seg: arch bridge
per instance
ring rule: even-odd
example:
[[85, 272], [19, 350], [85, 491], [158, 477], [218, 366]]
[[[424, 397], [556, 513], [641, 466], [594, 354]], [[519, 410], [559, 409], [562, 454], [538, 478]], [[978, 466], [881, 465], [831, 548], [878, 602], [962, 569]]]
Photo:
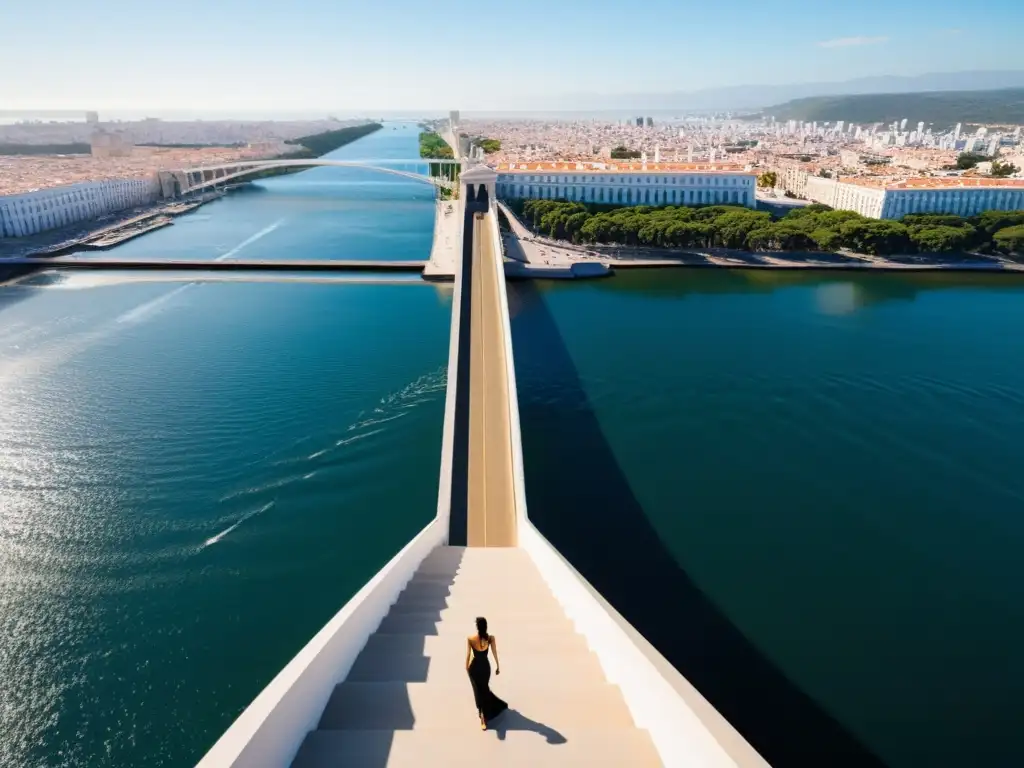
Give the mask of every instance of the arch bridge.
[[202, 191], [233, 182], [243, 182], [255, 174], [275, 169], [300, 169], [318, 167], [331, 167], [352, 168], [375, 171], [429, 184], [437, 188], [452, 190], [456, 188], [460, 166], [459, 161], [448, 159], [426, 159], [336, 160], [320, 158], [295, 158], [242, 161], [164, 172], [160, 173], [161, 189], [164, 197], [174, 197]]

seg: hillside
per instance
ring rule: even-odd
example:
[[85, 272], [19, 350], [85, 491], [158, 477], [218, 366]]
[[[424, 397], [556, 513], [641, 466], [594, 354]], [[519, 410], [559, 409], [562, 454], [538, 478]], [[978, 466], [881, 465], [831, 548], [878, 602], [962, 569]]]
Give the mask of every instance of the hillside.
[[830, 96], [822, 96], [798, 99], [763, 109], [763, 115], [774, 115], [777, 120], [831, 121], [842, 120], [855, 123], [889, 123], [906, 118], [911, 122], [923, 121], [940, 130], [959, 123], [1012, 124], [1024, 124], [1024, 87], [985, 91], [960, 91]]

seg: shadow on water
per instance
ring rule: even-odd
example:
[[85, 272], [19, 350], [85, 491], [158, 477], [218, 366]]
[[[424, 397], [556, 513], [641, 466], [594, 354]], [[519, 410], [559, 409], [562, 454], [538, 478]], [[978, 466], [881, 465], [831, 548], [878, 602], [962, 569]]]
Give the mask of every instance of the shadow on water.
[[50, 272], [32, 274], [38, 270], [28, 269], [0, 268], [0, 311], [13, 306], [26, 299], [30, 298], [49, 286], [58, 283], [61, 279], [58, 273]]
[[[859, 298], [858, 303], [865, 306], [895, 301], [915, 301], [919, 295], [938, 290], [977, 289], [1019, 290], [1024, 282], [1024, 274], [1009, 274], [921, 272], [907, 274], [888, 272], [867, 273], [831, 272], [824, 270], [745, 270], [741, 269], [703, 270], [654, 268], [639, 270], [618, 270], [612, 280], [592, 281], [593, 290], [613, 292], [620, 295], [641, 295], [645, 298], [673, 300], [692, 295], [765, 294], [792, 288], [819, 288], [837, 285], [853, 286]], [[539, 286], [540, 292], [574, 289], [571, 282], [550, 281]]]
[[[601, 430], [560, 332], [534, 283], [517, 283], [508, 287], [517, 310], [512, 325], [523, 425], [523, 450], [531, 519], [551, 542], [753, 745], [773, 766], [881, 766], [881, 761], [791, 681], [751, 643], [695, 584], [663, 544], [644, 513]], [[530, 398], [530, 387], [556, 381], [561, 396]]]

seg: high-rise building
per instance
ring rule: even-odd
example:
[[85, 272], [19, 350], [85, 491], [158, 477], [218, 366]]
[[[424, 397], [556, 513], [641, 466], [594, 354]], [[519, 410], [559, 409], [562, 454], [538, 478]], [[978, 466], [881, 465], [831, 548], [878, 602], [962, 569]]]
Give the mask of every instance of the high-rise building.
[[86, 123], [92, 123], [90, 124], [98, 123], [99, 119], [98, 112], [94, 111], [88, 111], [85, 113]]
[[637, 127], [643, 127], [644, 123], [644, 119], [641, 115], [641, 117], [637, 117], [635, 122]]
[[919, 121], [917, 125], [917, 132], [918, 136], [923, 136], [924, 134], [924, 123], [923, 121]]
[[907, 125], [908, 120], [907, 118], [903, 118], [900, 123], [899, 125], [899, 129], [901, 132], [905, 130]]
[[654, 122], [652, 117], [648, 116], [647, 118], [646, 116], [646, 126], [650, 128], [651, 127], [653, 127]]
[[954, 134], [954, 142], [959, 140], [962, 128], [962, 123], [957, 123], [955, 127]]

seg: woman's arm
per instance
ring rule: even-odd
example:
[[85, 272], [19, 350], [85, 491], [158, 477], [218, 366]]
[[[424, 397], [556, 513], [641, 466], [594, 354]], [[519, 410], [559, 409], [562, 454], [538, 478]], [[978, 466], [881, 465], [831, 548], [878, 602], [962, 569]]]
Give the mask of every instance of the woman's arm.
[[490, 644], [492, 651], [494, 655], [496, 666], [496, 670], [495, 674], [500, 674], [500, 662], [498, 654], [498, 649], [495, 636], [490, 636]]
[[471, 639], [467, 637], [467, 650], [466, 661], [465, 663], [467, 671], [469, 670], [472, 658], [472, 646]]

